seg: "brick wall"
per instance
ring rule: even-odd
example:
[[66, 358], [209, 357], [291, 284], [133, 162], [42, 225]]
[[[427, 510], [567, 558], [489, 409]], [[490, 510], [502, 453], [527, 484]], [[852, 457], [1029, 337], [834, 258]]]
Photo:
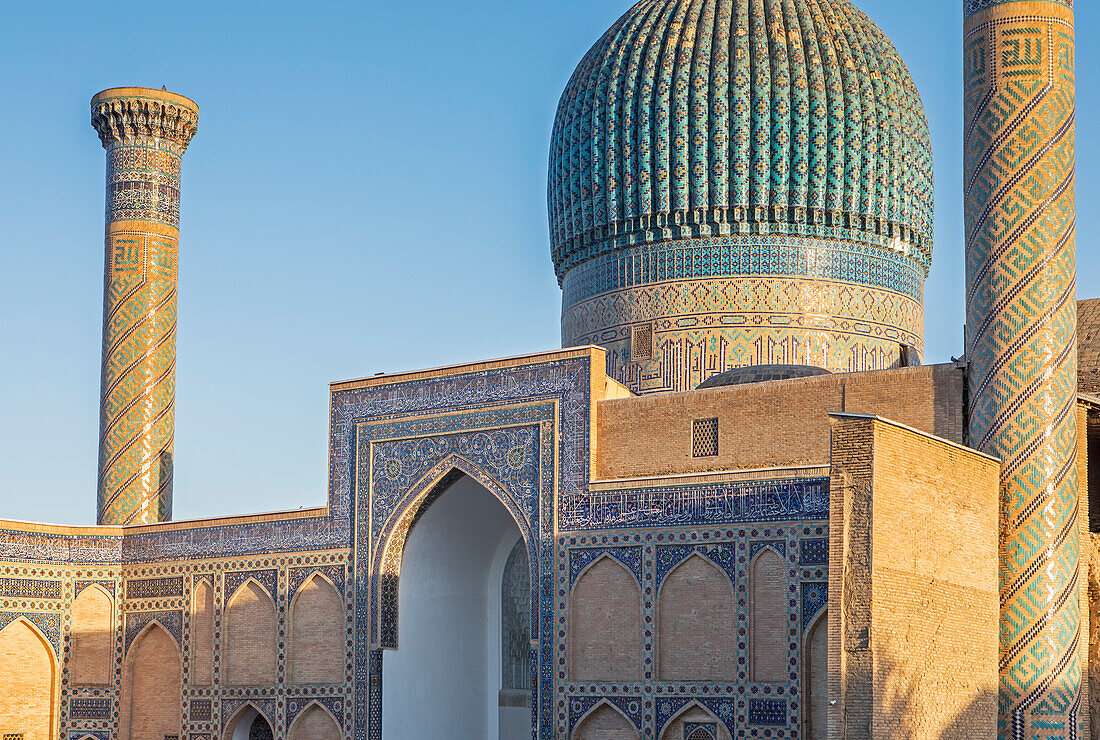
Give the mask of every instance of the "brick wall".
[[715, 716], [703, 709], [698, 705], [694, 705], [682, 712], [669, 722], [660, 736], [660, 740], [685, 740], [685, 723], [696, 723], [713, 724], [718, 733], [718, 740], [730, 740], [730, 736], [725, 727]]
[[750, 614], [749, 627], [751, 638], [749, 654], [751, 681], [767, 683], [786, 683], [788, 671], [786, 646], [788, 642], [786, 576], [787, 567], [782, 558], [773, 550], [765, 549], [752, 563], [750, 575]]
[[4, 678], [0, 695], [0, 733], [23, 733], [25, 740], [50, 740], [54, 735], [53, 730], [57, 717], [55, 666], [51, 653], [39, 634], [24, 622], [15, 621], [0, 631], [0, 677]]
[[254, 582], [250, 581], [242, 585], [230, 600], [226, 613], [223, 649], [228, 654], [226, 683], [231, 686], [255, 686], [270, 685], [276, 683], [277, 626], [275, 608], [270, 596]]
[[711, 681], [731, 684], [737, 680], [737, 629], [736, 600], [729, 577], [710, 561], [697, 555], [686, 560], [665, 578], [660, 589], [657, 626], [658, 674], [661, 681]]
[[570, 679], [577, 681], [615, 681], [624, 682], [641, 679], [643, 675], [642, 609], [640, 588], [629, 571], [612, 559], [604, 557], [583, 573], [574, 586], [569, 612], [567, 651]]
[[295, 684], [342, 684], [345, 676], [345, 625], [346, 607], [338, 592], [329, 582], [316, 575], [307, 581], [299, 590], [294, 600], [291, 616], [291, 682]]
[[291, 727], [288, 734], [288, 740], [340, 740], [342, 734], [331, 716], [323, 709], [314, 705], [297, 717]]
[[182, 660], [176, 644], [168, 633], [158, 625], [154, 624], [137, 638], [130, 651], [126, 665], [122, 690], [121, 737], [131, 740], [164, 740], [164, 735], [180, 733], [182, 712]]
[[114, 625], [113, 621], [114, 607], [112, 597], [98, 586], [91, 586], [84, 589], [74, 601], [71, 612], [71, 643], [68, 667], [70, 683], [74, 685], [105, 685], [111, 682], [114, 659]]
[[213, 682], [214, 611], [214, 590], [208, 581], [204, 579], [197, 583], [192, 600], [189, 677], [191, 684], [197, 686], [210, 686]]
[[[603, 479], [803, 464], [825, 464], [829, 458], [829, 413], [839, 411], [880, 415], [957, 442], [962, 442], [963, 376], [952, 364], [861, 373], [841, 374], [696, 391], [599, 401], [596, 418], [596, 478]], [[694, 459], [691, 445], [693, 419], [719, 418], [719, 455]]]
[[638, 740], [639, 734], [627, 719], [614, 709], [605, 704], [599, 707], [585, 718], [573, 732], [572, 740]]
[[995, 736], [997, 711], [999, 463], [976, 452], [880, 419], [840, 416], [834, 421], [832, 444], [830, 542], [830, 699], [839, 701], [831, 716], [829, 737], [920, 738], [943, 740]]

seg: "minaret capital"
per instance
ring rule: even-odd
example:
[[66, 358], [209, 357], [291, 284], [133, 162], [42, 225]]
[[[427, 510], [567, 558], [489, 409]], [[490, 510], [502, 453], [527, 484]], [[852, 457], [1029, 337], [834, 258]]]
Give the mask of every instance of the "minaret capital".
[[198, 119], [198, 106], [188, 98], [162, 89], [125, 87], [108, 89], [95, 95], [91, 102], [91, 122], [98, 134], [104, 148], [157, 139], [174, 142], [178, 147], [178, 153], [182, 154], [197, 131]]

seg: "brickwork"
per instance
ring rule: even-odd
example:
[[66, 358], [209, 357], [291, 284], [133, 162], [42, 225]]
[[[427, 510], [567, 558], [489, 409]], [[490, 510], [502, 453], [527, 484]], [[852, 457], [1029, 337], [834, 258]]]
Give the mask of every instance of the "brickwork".
[[825, 740], [828, 736], [828, 687], [829, 683], [828, 660], [828, 618], [826, 613], [814, 623], [805, 639], [804, 651], [804, 694], [803, 699], [806, 709], [804, 713], [804, 740]]
[[[874, 413], [959, 443], [963, 440], [962, 400], [963, 374], [951, 364], [867, 373], [821, 376], [698, 391], [603, 401], [597, 407], [598, 454], [596, 478], [604, 479], [828, 462], [829, 456], [829, 412]], [[698, 459], [692, 455], [692, 421], [717, 416], [719, 420], [718, 456]]]
[[288, 740], [341, 740], [342, 734], [334, 719], [324, 709], [314, 704], [297, 717], [291, 726], [287, 736]]
[[127, 659], [123, 686], [122, 737], [132, 740], [164, 740], [166, 735], [178, 735], [181, 731], [182, 683], [182, 662], [178, 646], [166, 630], [154, 623], [134, 644]]
[[49, 740], [56, 736], [57, 704], [55, 698], [55, 663], [46, 643], [33, 627], [22, 621], [15, 621], [0, 631], [0, 684], [4, 688], [0, 699], [0, 734], [22, 734], [24, 740]]
[[572, 740], [639, 740], [639, 733], [624, 716], [609, 705], [603, 704], [585, 718], [577, 727], [572, 734]]
[[661, 681], [709, 681], [724, 683], [735, 681], [737, 677], [737, 619], [736, 600], [729, 577], [712, 562], [700, 556], [691, 556], [670, 573], [662, 583], [658, 603], [657, 639], [658, 651], [658, 674]]
[[192, 600], [190, 639], [189, 682], [195, 686], [210, 686], [213, 681], [214, 629], [214, 589], [208, 580], [202, 579], [196, 584]]
[[839, 703], [831, 711], [829, 737], [918, 738], [934, 739], [988, 737], [996, 735], [998, 602], [997, 555], [999, 466], [995, 461], [961, 447], [882, 420], [841, 415], [833, 424], [832, 446], [830, 540], [830, 602], [840, 606], [829, 624], [829, 699]]
[[567, 650], [571, 679], [587, 681], [630, 681], [642, 678], [642, 613], [640, 589], [633, 576], [614, 559], [604, 558], [592, 565], [578, 580], [574, 587], [571, 601]]
[[750, 660], [752, 680], [761, 683], [784, 683], [788, 672], [786, 644], [789, 640], [786, 632], [788, 611], [784, 560], [771, 548], [762, 551], [752, 564], [750, 579]]
[[1100, 298], [1078, 301], [1077, 307], [1078, 357], [1078, 392], [1094, 395], [1100, 395]]
[[295, 684], [343, 684], [345, 670], [345, 635], [346, 607], [336, 590], [328, 581], [319, 576], [314, 576], [301, 587], [294, 601], [291, 614], [292, 677], [291, 682]]
[[115, 634], [113, 617], [114, 606], [112, 597], [100, 587], [94, 585], [86, 588], [78, 595], [73, 604], [70, 618], [71, 630], [70, 658], [68, 664], [69, 681], [76, 685], [105, 685], [111, 683], [111, 669], [113, 665], [114, 641]]
[[225, 651], [227, 655], [227, 684], [233, 686], [262, 686], [276, 683], [277, 627], [275, 606], [269, 594], [254, 581], [248, 581], [239, 588], [229, 601], [225, 619]]
[[[730, 740], [730, 735], [723, 723], [716, 716], [696, 704], [683, 711], [667, 724], [660, 736], [661, 740], [694, 740], [696, 735], [687, 733], [687, 726], [703, 726], [704, 732], [699, 737], [713, 738], [715, 740]], [[715, 734], [709, 735], [712, 728]]]

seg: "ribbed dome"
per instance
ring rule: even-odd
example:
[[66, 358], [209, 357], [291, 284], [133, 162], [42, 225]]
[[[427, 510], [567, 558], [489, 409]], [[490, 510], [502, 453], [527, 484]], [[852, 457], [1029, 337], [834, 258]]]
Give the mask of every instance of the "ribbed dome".
[[579, 65], [563, 95], [556, 118], [550, 156], [549, 201], [552, 253], [559, 280], [574, 266], [616, 248], [675, 239], [743, 234], [797, 235], [857, 242], [910, 257], [927, 276], [932, 250], [932, 160], [927, 124], [919, 95], [895, 48], [873, 21], [845, 0], [641, 0], [604, 34]]

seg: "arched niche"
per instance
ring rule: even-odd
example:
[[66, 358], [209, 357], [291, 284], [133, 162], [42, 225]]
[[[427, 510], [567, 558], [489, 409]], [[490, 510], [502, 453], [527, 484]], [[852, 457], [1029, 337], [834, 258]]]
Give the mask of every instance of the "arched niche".
[[618, 708], [607, 702], [602, 702], [591, 709], [577, 724], [571, 736], [571, 740], [639, 740], [640, 736], [635, 726]]
[[231, 597], [226, 608], [223, 650], [226, 654], [226, 684], [232, 686], [269, 686], [275, 684], [277, 673], [277, 619], [275, 606], [272, 596], [255, 579], [249, 579], [240, 585]]
[[335, 585], [320, 573], [313, 573], [301, 586], [293, 597], [290, 613], [290, 650], [291, 656], [290, 673], [291, 683], [298, 685], [311, 684], [343, 684], [345, 675], [346, 653], [346, 606]]
[[214, 588], [208, 579], [202, 578], [195, 585], [192, 597], [191, 612], [189, 681], [193, 686], [208, 686], [213, 684], [214, 620]]
[[122, 692], [121, 737], [131, 740], [164, 740], [165, 735], [180, 735], [182, 719], [182, 657], [177, 643], [168, 631], [156, 620], [148, 624], [132, 643], [124, 662]]
[[226, 728], [222, 736], [223, 740], [272, 740], [274, 735], [273, 724], [261, 710], [260, 708], [251, 702], [247, 702], [238, 709], [226, 724]]
[[823, 610], [812, 621], [804, 639], [803, 652], [803, 740], [826, 740], [828, 733], [828, 611]]
[[660, 740], [731, 740], [730, 733], [722, 721], [708, 709], [698, 702], [691, 702], [683, 708], [661, 728]]
[[74, 685], [106, 685], [110, 683], [114, 670], [114, 599], [101, 585], [93, 584], [83, 589], [74, 600], [71, 611], [71, 642], [68, 666], [69, 680]]
[[314, 703], [296, 717], [291, 725], [287, 736], [287, 740], [341, 740], [342, 734], [335, 718], [320, 704]]
[[23, 733], [25, 740], [49, 740], [56, 736], [55, 728], [58, 720], [58, 697], [59, 687], [56, 657], [47, 639], [37, 627], [21, 617], [5, 626], [0, 632], [0, 699], [0, 733], [11, 734]]
[[737, 680], [737, 614], [735, 593], [729, 576], [712, 561], [697, 553], [688, 557], [665, 576], [659, 589], [657, 603], [657, 666], [659, 679], [663, 681], [713, 682], [728, 683]]
[[625, 682], [643, 679], [643, 630], [642, 597], [638, 582], [628, 569], [612, 557], [604, 556], [596, 560], [581, 573], [572, 589], [568, 611], [567, 656], [570, 679], [574, 681], [612, 681]]
[[764, 548], [751, 563], [749, 583], [749, 626], [750, 642], [749, 647], [750, 681], [762, 683], [784, 683], [788, 680], [789, 644], [789, 631], [787, 583], [787, 567], [782, 557], [772, 548]]

